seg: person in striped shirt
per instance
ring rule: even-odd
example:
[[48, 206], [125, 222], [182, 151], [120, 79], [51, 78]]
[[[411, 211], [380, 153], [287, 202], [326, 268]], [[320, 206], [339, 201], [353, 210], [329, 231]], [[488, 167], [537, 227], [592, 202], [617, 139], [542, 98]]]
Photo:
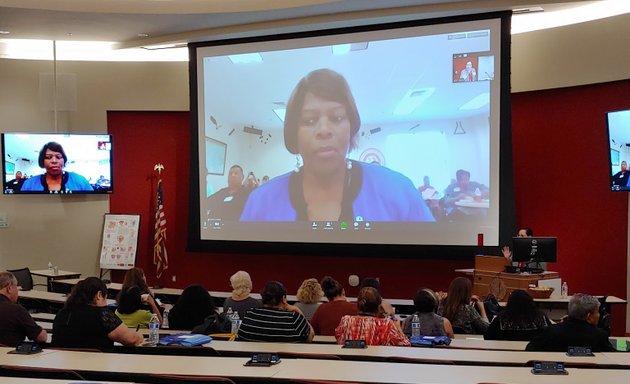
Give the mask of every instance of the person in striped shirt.
[[265, 286], [261, 294], [263, 306], [262, 308], [255, 308], [248, 311], [242, 320], [238, 333], [238, 339], [248, 341], [283, 342], [311, 342], [314, 336], [314, 331], [300, 310], [300, 309], [287, 303], [286, 296], [287, 292], [282, 283], [275, 281], [270, 281]]

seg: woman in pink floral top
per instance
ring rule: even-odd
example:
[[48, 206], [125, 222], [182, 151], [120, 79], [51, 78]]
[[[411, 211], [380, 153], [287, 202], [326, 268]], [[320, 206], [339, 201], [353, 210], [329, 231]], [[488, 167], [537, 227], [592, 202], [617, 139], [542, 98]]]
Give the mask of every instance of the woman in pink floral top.
[[358, 315], [349, 315], [343, 316], [335, 331], [336, 340], [338, 344], [342, 344], [347, 340], [365, 340], [367, 345], [406, 346], [410, 345], [409, 341], [402, 331], [399, 324], [390, 319], [381, 315], [380, 305], [382, 300], [380, 295], [377, 290], [371, 287], [365, 287], [360, 290], [357, 299]]

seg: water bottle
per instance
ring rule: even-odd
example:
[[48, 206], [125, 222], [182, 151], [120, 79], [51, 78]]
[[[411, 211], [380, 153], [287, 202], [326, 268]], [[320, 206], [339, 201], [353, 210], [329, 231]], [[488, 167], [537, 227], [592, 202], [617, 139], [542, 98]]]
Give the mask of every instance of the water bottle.
[[48, 269], [49, 271], [53, 271], [53, 265], [51, 261], [49, 261], [48, 264]]
[[146, 342], [150, 345], [157, 345], [159, 341], [159, 331], [160, 323], [156, 314], [152, 314], [152, 316], [149, 323], [149, 331], [148, 342]]
[[566, 281], [562, 283], [561, 290], [561, 297], [564, 298], [568, 297], [568, 285]]
[[418, 314], [414, 314], [411, 321], [412, 334], [412, 338], [414, 336], [421, 336], [420, 324], [420, 320]]
[[231, 321], [234, 314], [232, 307], [228, 307], [227, 311], [226, 312], [226, 319]]
[[168, 329], [169, 327], [169, 318], [168, 320], [169, 312], [170, 312], [169, 308], [165, 308], [163, 312], [163, 319], [162, 328], [164, 329]]
[[238, 312], [234, 312], [231, 318], [231, 333], [233, 334], [237, 334], [240, 326], [241, 321]]

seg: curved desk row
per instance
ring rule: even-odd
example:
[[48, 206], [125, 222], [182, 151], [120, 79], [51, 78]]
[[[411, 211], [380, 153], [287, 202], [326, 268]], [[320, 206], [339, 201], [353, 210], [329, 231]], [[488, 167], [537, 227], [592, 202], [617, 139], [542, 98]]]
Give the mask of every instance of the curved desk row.
[[611, 382], [627, 382], [628, 370], [567, 368], [569, 374], [565, 376], [534, 376], [527, 367], [456, 366], [429, 364], [414, 364], [375, 362], [298, 359], [284, 359], [279, 364], [268, 367], [244, 367], [243, 364], [249, 359], [242, 357], [203, 357], [124, 355], [113, 353], [81, 352], [75, 351], [48, 350], [36, 355], [17, 355], [7, 354], [9, 348], [0, 348], [0, 366], [7, 365], [75, 370], [87, 379], [100, 380], [110, 380], [114, 378], [129, 381], [149, 375], [164, 374], [230, 377], [234, 379], [254, 379], [266, 382], [301, 379], [345, 381], [375, 383], [454, 383], [461, 384], [487, 382], [503, 382], [531, 384], [532, 380], [541, 384], [556, 384], [569, 383], [576, 384], [597, 382], [603, 380]]

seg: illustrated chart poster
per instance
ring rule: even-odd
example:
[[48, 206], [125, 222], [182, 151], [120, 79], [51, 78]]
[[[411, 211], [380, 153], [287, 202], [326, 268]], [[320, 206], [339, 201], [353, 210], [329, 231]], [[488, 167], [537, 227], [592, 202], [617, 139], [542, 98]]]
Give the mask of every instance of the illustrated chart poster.
[[134, 267], [137, 248], [138, 235], [140, 224], [140, 215], [122, 215], [106, 214], [104, 221], [100, 262], [100, 268], [105, 269], [129, 269]]

